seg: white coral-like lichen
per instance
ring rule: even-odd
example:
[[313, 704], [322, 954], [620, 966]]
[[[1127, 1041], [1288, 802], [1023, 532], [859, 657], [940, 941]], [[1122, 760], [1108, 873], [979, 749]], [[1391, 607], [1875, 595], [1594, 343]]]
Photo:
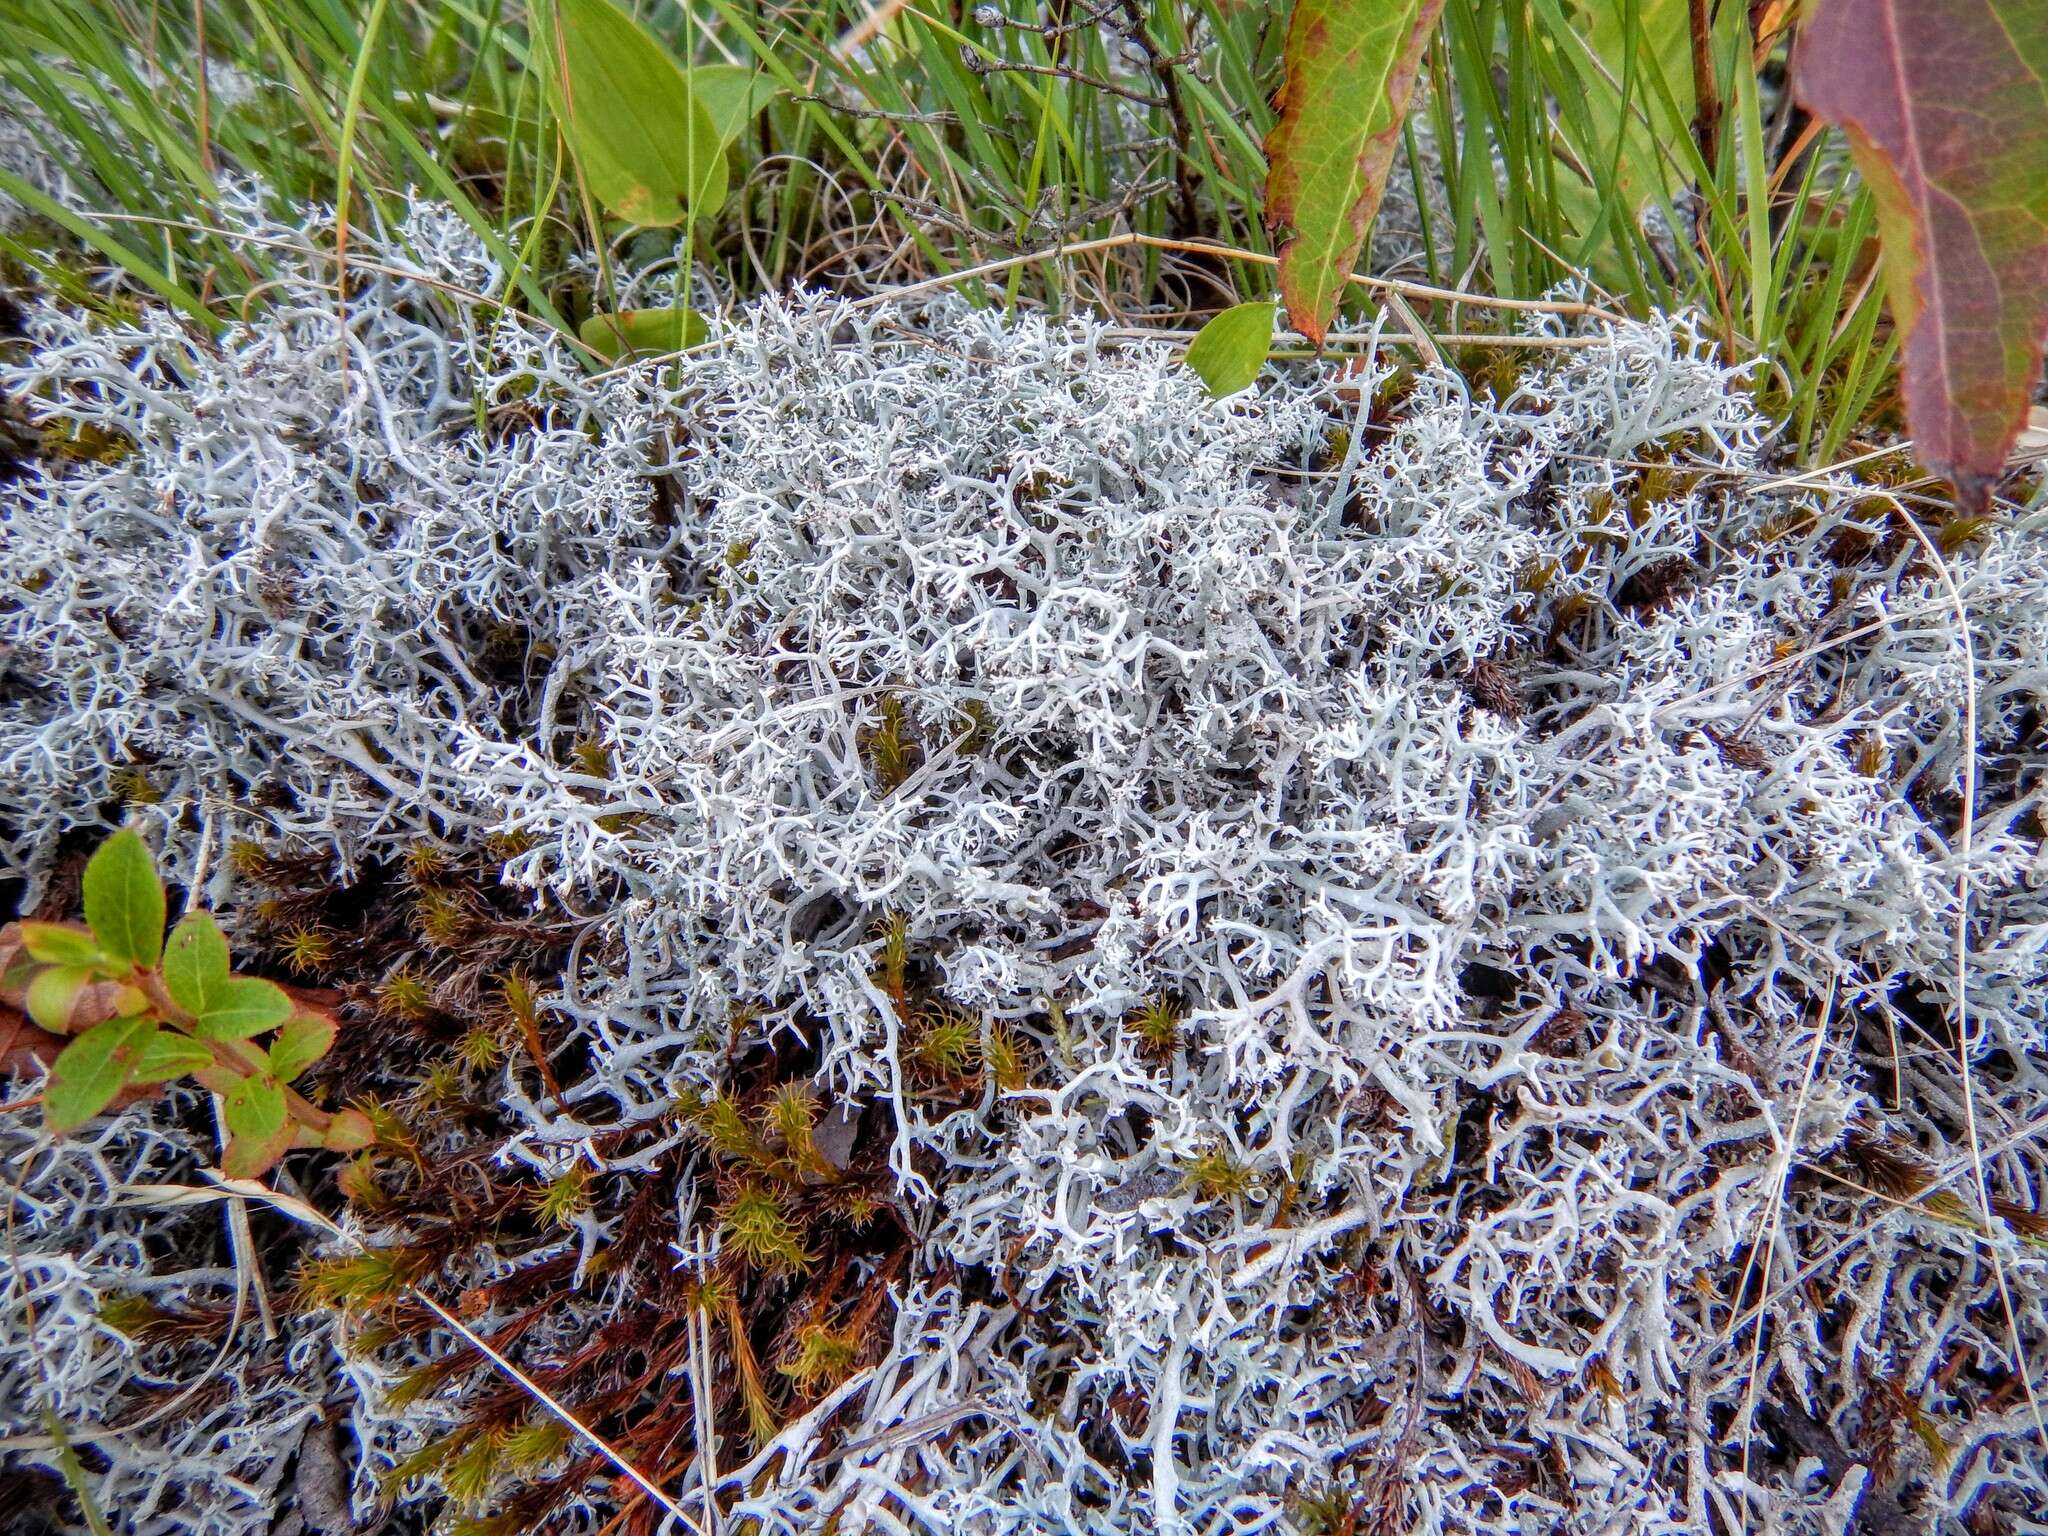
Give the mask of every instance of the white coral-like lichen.
[[291, 1318], [267, 1346], [244, 1338], [225, 1350], [218, 1341], [231, 1317], [255, 1323], [258, 1305], [247, 1290], [236, 1293], [237, 1270], [215, 1208], [206, 1221], [145, 1195], [191, 1167], [195, 1151], [165, 1117], [130, 1110], [61, 1140], [28, 1129], [20, 1116], [0, 1116], [0, 1170], [4, 1170], [8, 1250], [0, 1284], [0, 1454], [56, 1466], [55, 1424], [82, 1465], [95, 1468], [95, 1500], [120, 1531], [138, 1536], [204, 1531], [233, 1536], [271, 1531], [298, 1468], [328, 1453], [322, 1408], [332, 1373], [328, 1326]]
[[[1502, 400], [1446, 375], [1271, 370], [1255, 391], [1217, 403], [1166, 347], [1115, 340], [1088, 320], [796, 297], [759, 303], [692, 357], [593, 377], [557, 338], [440, 287], [491, 291], [501, 276], [447, 212], [421, 204], [353, 279], [345, 330], [310, 244], [249, 320], [207, 343], [161, 312], [119, 326], [43, 305], [0, 383], [59, 438], [117, 447], [34, 466], [4, 494], [0, 818], [9, 867], [36, 888], [63, 837], [134, 801], [175, 867], [233, 909], [228, 839], [252, 832], [353, 862], [500, 836], [518, 879], [592, 919], [554, 1010], [587, 1046], [590, 1069], [545, 1103], [507, 1069], [508, 1158], [554, 1174], [719, 1083], [732, 1018], [814, 1049], [822, 1092], [880, 1107], [916, 1249], [883, 1356], [748, 1459], [720, 1456], [720, 1503], [761, 1530], [1246, 1531], [1367, 1517], [1426, 1532], [1836, 1530], [1848, 1514], [2039, 1531], [2048, 1488], [2028, 1404], [2048, 1337], [2036, 1246], [2048, 985], [2041, 739], [2048, 694], [2048, 567], [2036, 512], [1952, 553], [1968, 634], [1897, 500], [1827, 481], [1767, 490], [1767, 424], [1685, 317], [1568, 338]], [[919, 1094], [908, 1023], [878, 976], [891, 920], [982, 1040], [1016, 1040], [1030, 1069], [965, 1101]], [[368, 1469], [436, 1427], [433, 1405], [383, 1411], [370, 1390], [355, 1415]], [[95, 1345], [47, 1338], [63, 1382], [96, 1377]], [[1975, 751], [1972, 860], [1959, 913], [1963, 763]], [[610, 1228], [586, 1214], [570, 1242], [586, 1264]], [[1969, 1137], [2001, 1215], [1980, 1216]]]

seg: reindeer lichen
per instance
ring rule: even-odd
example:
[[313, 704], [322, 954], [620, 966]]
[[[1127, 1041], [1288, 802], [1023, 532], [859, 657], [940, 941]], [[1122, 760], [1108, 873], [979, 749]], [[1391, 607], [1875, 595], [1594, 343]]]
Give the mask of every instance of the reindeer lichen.
[[[115, 325], [45, 303], [0, 382], [54, 433], [127, 451], [46, 457], [2, 494], [0, 853], [35, 901], [145, 763], [140, 820], [214, 907], [252, 912], [283, 848], [392, 893], [401, 930], [360, 955], [308, 945], [339, 918], [278, 909], [285, 958], [380, 966], [357, 998], [489, 1134], [422, 1112], [415, 1156], [471, 1179], [441, 1225], [398, 1171], [352, 1172], [360, 1234], [404, 1254], [431, 1228], [435, 1284], [465, 1287], [466, 1319], [648, 1451], [673, 1496], [759, 1530], [1638, 1532], [1833, 1529], [1861, 1496], [1946, 1529], [2036, 1529], [2048, 1487], [2028, 1405], [2048, 1342], [2039, 1241], [2048, 1060], [2048, 859], [2043, 853], [2048, 575], [2039, 509], [1936, 531], [1969, 631], [1891, 484], [1774, 477], [1773, 430], [1690, 318], [1630, 324], [1462, 376], [1299, 366], [1216, 403], [1170, 351], [1078, 319], [798, 295], [757, 304], [690, 358], [592, 376], [555, 335], [453, 295], [504, 287], [490, 256], [447, 210], [419, 203], [355, 273], [343, 331], [317, 241], [234, 210], [278, 266], [264, 303], [214, 345], [155, 310]], [[0, 1123], [10, 1164], [30, 1170], [0, 1362], [8, 1434], [47, 1404], [95, 1418], [164, 1357], [97, 1322], [96, 1293], [199, 1295], [218, 1273], [172, 1274], [170, 1223], [96, 1197], [194, 1155], [160, 1109], [133, 1108], [75, 1147]], [[443, 1392], [387, 1394], [454, 1347], [424, 1319], [293, 1321], [300, 1356], [351, 1387], [357, 1504], [491, 1493], [550, 1530], [596, 1531], [634, 1494], [578, 1443], [518, 1444], [532, 1405], [468, 1356]], [[100, 1484], [144, 1532], [267, 1528], [242, 1493], [250, 1441], [314, 1411], [293, 1378], [268, 1376], [234, 1404], [108, 1447]], [[483, 857], [562, 922], [560, 983], [503, 981], [510, 917], [451, 879]], [[689, 1374], [710, 1336], [717, 1485], [706, 1491]], [[337, 1313], [388, 1302], [386, 1281], [334, 1266], [309, 1282]], [[176, 1469], [206, 1491], [189, 1515], [141, 1497]], [[503, 1055], [459, 1043], [494, 1008]]]

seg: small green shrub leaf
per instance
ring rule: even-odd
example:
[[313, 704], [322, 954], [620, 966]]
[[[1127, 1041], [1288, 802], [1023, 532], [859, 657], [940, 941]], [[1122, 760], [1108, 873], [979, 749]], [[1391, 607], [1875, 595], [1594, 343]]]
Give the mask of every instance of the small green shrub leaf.
[[270, 1045], [268, 1057], [271, 1072], [280, 1082], [290, 1082], [331, 1048], [336, 1032], [333, 1021], [322, 1015], [301, 1011], [295, 1013], [280, 1029]]
[[222, 986], [205, 1011], [198, 1016], [193, 1032], [202, 1039], [241, 1040], [283, 1024], [292, 1014], [294, 1006], [289, 996], [274, 983], [256, 978], [231, 977]]
[[584, 344], [607, 359], [620, 360], [627, 354], [657, 356], [675, 353], [702, 343], [709, 334], [706, 321], [692, 310], [676, 308], [625, 311], [615, 315], [592, 315], [579, 326], [578, 333]]
[[223, 1096], [223, 1115], [228, 1129], [236, 1138], [247, 1137], [259, 1141], [267, 1140], [286, 1125], [287, 1111], [283, 1085], [273, 1078], [263, 1075], [252, 1075], [242, 1079]]
[[1424, 49], [1444, 0], [1295, 0], [1284, 47], [1285, 75], [1280, 116], [1264, 145], [1270, 167], [1265, 193], [1267, 225], [1291, 231], [1279, 250], [1280, 290], [1293, 328], [1320, 346], [1381, 199]]
[[207, 912], [188, 913], [172, 931], [166, 943], [162, 964], [164, 986], [178, 1006], [196, 1018], [205, 1016], [231, 976], [228, 944], [216, 921]]
[[556, 0], [551, 8], [553, 81], [557, 112], [590, 192], [613, 214], [635, 225], [668, 227], [716, 210], [727, 196], [727, 171], [718, 131], [691, 91], [685, 73], [663, 45], [610, 0]]
[[26, 1011], [33, 1022], [43, 1029], [55, 1034], [70, 1034], [88, 990], [96, 984], [92, 970], [79, 966], [53, 966], [36, 974], [28, 984], [24, 1001]]
[[133, 828], [123, 828], [101, 844], [88, 863], [82, 880], [86, 920], [107, 959], [144, 968], [155, 965], [161, 952], [166, 911], [164, 891], [145, 843]]
[[66, 924], [25, 921], [17, 926], [24, 949], [32, 959], [48, 964], [77, 967], [93, 967], [102, 961], [101, 949], [90, 934]]
[[133, 1047], [130, 1080], [137, 1083], [156, 1083], [172, 1081], [194, 1074], [212, 1063], [213, 1057], [202, 1044], [186, 1036], [159, 1028], [145, 1035]]
[[1203, 380], [1213, 397], [1224, 398], [1251, 386], [1263, 367], [1271, 346], [1277, 307], [1272, 301], [1257, 301], [1236, 305], [1219, 313], [1206, 323], [1189, 346], [1185, 361]]
[[102, 1022], [70, 1042], [54, 1061], [44, 1100], [46, 1122], [53, 1131], [64, 1132], [77, 1128], [106, 1108], [129, 1079], [133, 1065], [128, 1047], [151, 1027], [147, 1020], [119, 1018]]

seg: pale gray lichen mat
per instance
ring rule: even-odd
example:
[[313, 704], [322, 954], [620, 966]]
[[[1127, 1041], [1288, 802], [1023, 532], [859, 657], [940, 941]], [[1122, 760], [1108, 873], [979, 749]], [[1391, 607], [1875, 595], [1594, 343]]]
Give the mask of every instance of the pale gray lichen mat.
[[[281, 273], [250, 320], [209, 344], [154, 310], [118, 323], [38, 302], [0, 382], [45, 428], [123, 449], [33, 461], [0, 490], [0, 839], [33, 904], [64, 838], [149, 781], [139, 816], [172, 870], [232, 917], [236, 837], [364, 864], [498, 840], [510, 876], [583, 925], [552, 1018], [581, 1045], [560, 1102], [515, 1057], [491, 1087], [510, 1126], [498, 1156], [550, 1176], [576, 1164], [618, 1189], [696, 1134], [671, 1111], [724, 1083], [733, 1023], [815, 1054], [817, 1090], [878, 1120], [910, 1244], [871, 1360], [760, 1446], [729, 1436], [716, 1462], [724, 1530], [1624, 1532], [2048, 1529], [2034, 1394], [2048, 1349], [2039, 1230], [2048, 980], [2042, 733], [2048, 714], [2048, 550], [2039, 513], [1978, 531], [1938, 569], [1885, 497], [1770, 482], [1772, 429], [1687, 319], [1619, 326], [1591, 345], [1536, 350], [1506, 400], [1447, 376], [1295, 366], [1216, 403], [1166, 346], [944, 299], [889, 308], [805, 295], [756, 305], [690, 358], [598, 376], [543, 330], [463, 297], [503, 278], [447, 212], [422, 204], [351, 279], [347, 332], [306, 233], [253, 222]], [[226, 1298], [233, 1274], [183, 1258], [177, 1231], [218, 1214], [118, 1203], [124, 1185], [187, 1182], [209, 1154], [176, 1103], [134, 1109], [54, 1145], [22, 1114], [0, 1119], [18, 1261], [0, 1270], [0, 1431], [137, 1418], [129, 1377], [184, 1384], [207, 1359], [133, 1344], [97, 1316], [110, 1293]], [[417, 1363], [324, 1318], [288, 1317], [278, 1354], [225, 1357], [235, 1387], [95, 1448], [94, 1486], [135, 1532], [263, 1532], [294, 1488], [280, 1453], [330, 1408], [363, 1530], [427, 1489], [379, 1477], [459, 1417], [449, 1401], [381, 1392]], [[879, 976], [891, 919], [986, 1053], [999, 1036], [1027, 1067], [964, 1098], [922, 1093], [903, 1018]], [[590, 1209], [550, 1247], [469, 1255], [477, 1279], [572, 1255], [581, 1310], [519, 1340], [529, 1367], [580, 1346], [620, 1301], [602, 1263], [618, 1202]], [[677, 1187], [682, 1230], [718, 1234], [708, 1160]], [[592, 1481], [549, 1529], [597, 1530], [626, 1486]], [[704, 1463], [684, 1454], [667, 1491], [701, 1515]], [[1971, 1137], [1997, 1212], [1980, 1216]]]

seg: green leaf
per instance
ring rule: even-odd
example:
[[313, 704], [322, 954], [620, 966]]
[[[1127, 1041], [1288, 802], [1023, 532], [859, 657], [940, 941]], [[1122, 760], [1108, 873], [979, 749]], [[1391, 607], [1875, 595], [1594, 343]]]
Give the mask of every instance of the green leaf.
[[331, 1049], [336, 1033], [334, 1021], [322, 1015], [301, 1011], [296, 1013], [281, 1027], [271, 1043], [268, 1058], [271, 1073], [281, 1082], [290, 1082]]
[[230, 978], [230, 960], [227, 942], [214, 918], [206, 912], [192, 912], [179, 922], [167, 940], [161, 966], [165, 988], [178, 1006], [196, 1018], [205, 1015]]
[[57, 966], [40, 971], [29, 982], [24, 1000], [25, 1010], [33, 1022], [50, 1033], [62, 1035], [72, 1033], [74, 1019], [87, 990], [96, 983], [91, 969], [74, 966]]
[[273, 1078], [253, 1074], [233, 1086], [223, 1097], [222, 1116], [231, 1137], [222, 1158], [223, 1172], [234, 1178], [254, 1177], [269, 1169], [290, 1146], [294, 1132], [288, 1116], [283, 1086]]
[[716, 211], [727, 195], [727, 170], [717, 128], [691, 91], [683, 70], [658, 41], [609, 0], [554, 0], [550, 56], [556, 105], [572, 150], [591, 193], [615, 215], [634, 224], [667, 227]]
[[779, 93], [779, 87], [764, 73], [740, 64], [697, 64], [687, 76], [697, 99], [713, 126], [721, 150], [734, 143], [753, 118]]
[[206, 1011], [198, 1016], [192, 1032], [200, 1038], [212, 1040], [241, 1040], [282, 1024], [291, 1016], [294, 1006], [289, 996], [273, 982], [252, 978], [230, 977], [211, 1000]]
[[100, 1023], [68, 1043], [53, 1064], [44, 1100], [45, 1119], [52, 1131], [64, 1132], [77, 1128], [105, 1108], [128, 1081], [132, 1066], [127, 1047], [152, 1026], [146, 1020], [117, 1018]]
[[214, 1058], [203, 1045], [183, 1035], [158, 1028], [147, 1034], [133, 1047], [130, 1080], [139, 1083], [156, 1083], [172, 1081], [191, 1075], [211, 1064]]
[[585, 345], [608, 359], [617, 360], [626, 354], [657, 356], [675, 353], [702, 343], [708, 337], [708, 326], [701, 316], [685, 308], [624, 311], [616, 315], [592, 315], [579, 326], [578, 335]]
[[123, 828], [101, 844], [88, 863], [82, 880], [86, 921], [108, 959], [145, 968], [155, 965], [161, 952], [166, 911], [164, 891], [145, 843], [133, 828]]
[[1842, 128], [1876, 204], [1887, 297], [1903, 336], [1902, 385], [1909, 429], [1920, 461], [1954, 478], [1959, 498], [1979, 511], [2024, 421], [2048, 333], [2048, 0], [1815, 0], [1805, 19], [1791, 65], [1794, 87], [1807, 109]]
[[1292, 231], [1279, 250], [1280, 288], [1292, 328], [1320, 346], [1382, 196], [1420, 61], [1444, 0], [1295, 0], [1284, 46], [1286, 76], [1279, 119], [1267, 139], [1266, 221]]
[[1184, 361], [1203, 379], [1213, 397], [1224, 398], [1251, 386], [1262, 369], [1271, 346], [1277, 307], [1271, 300], [1238, 304], [1216, 315], [1204, 325], [1189, 347]]
[[286, 1125], [287, 1109], [283, 1085], [268, 1076], [252, 1075], [244, 1078], [223, 1096], [223, 1118], [230, 1133], [237, 1137], [248, 1137], [256, 1141], [266, 1141]]
[[76, 967], [93, 967], [103, 959], [100, 948], [90, 934], [67, 924], [25, 921], [18, 925], [20, 939], [30, 957], [42, 963]]

